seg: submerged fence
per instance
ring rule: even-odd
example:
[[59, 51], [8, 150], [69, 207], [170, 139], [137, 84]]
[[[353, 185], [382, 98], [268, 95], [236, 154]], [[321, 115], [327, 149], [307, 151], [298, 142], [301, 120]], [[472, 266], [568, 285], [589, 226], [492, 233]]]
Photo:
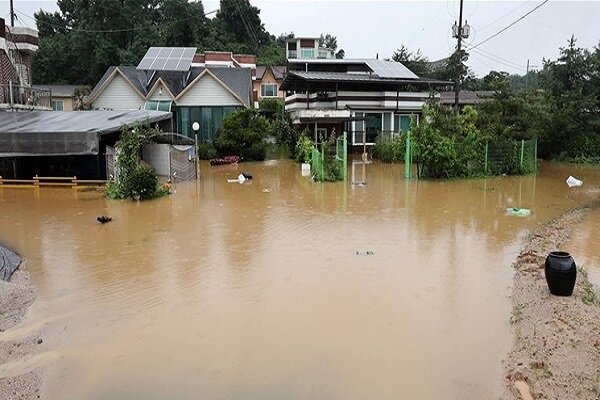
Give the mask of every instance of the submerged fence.
[[[460, 163], [461, 172], [455, 176], [486, 176], [527, 174], [537, 172], [537, 139], [525, 140], [502, 139], [488, 142], [476, 148], [474, 155], [465, 155], [465, 146], [459, 142], [453, 143], [454, 151], [458, 156], [456, 161]], [[414, 152], [410, 131], [405, 138], [405, 149], [404, 153], [405, 169], [405, 177], [409, 179], [415, 175], [412, 170], [414, 161], [419, 162], [419, 156]], [[427, 171], [420, 170], [420, 175], [427, 176]]]
[[335, 139], [335, 153], [331, 155], [327, 145], [321, 145], [320, 150], [316, 146], [312, 148], [311, 167], [313, 174], [313, 179], [316, 181], [335, 181], [340, 180], [347, 181], [347, 136], [345, 132], [343, 135]]

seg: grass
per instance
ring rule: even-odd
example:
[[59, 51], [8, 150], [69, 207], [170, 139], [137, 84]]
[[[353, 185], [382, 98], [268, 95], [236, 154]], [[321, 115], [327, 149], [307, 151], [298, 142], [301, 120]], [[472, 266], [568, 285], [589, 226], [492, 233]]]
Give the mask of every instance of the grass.
[[523, 305], [519, 303], [514, 305], [509, 320], [512, 326], [513, 325], [521, 321], [523, 317], [522, 313]]
[[584, 266], [579, 266], [578, 271], [584, 279], [583, 287], [583, 291], [582, 302], [587, 305], [600, 305], [600, 301], [594, 289], [593, 285], [589, 282], [587, 270]]

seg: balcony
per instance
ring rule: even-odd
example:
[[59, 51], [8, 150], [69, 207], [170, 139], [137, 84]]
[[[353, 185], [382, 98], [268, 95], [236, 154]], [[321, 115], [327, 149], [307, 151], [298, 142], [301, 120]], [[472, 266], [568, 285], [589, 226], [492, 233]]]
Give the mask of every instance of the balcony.
[[298, 54], [297, 50], [288, 50], [288, 59], [296, 59], [298, 58]]
[[0, 84], [0, 109], [9, 110], [52, 110], [51, 105], [51, 93], [49, 90], [39, 89], [19, 85], [15, 83], [9, 83], [7, 84]]

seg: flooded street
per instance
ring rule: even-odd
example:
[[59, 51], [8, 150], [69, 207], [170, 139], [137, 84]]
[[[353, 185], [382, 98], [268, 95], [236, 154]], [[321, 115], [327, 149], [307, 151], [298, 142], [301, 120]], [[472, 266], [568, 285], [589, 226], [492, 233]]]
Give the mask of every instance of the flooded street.
[[[511, 265], [528, 230], [599, 196], [600, 170], [564, 164], [542, 164], [539, 176], [447, 181], [405, 181], [402, 166], [378, 164], [350, 166], [349, 180], [366, 181], [364, 188], [346, 183], [318, 184], [301, 177], [300, 166], [289, 161], [274, 161], [230, 167], [201, 166], [200, 181], [177, 184], [173, 196], [143, 203], [110, 201], [93, 192], [78, 192], [67, 189], [0, 189], [0, 241], [24, 256], [38, 296], [22, 324], [0, 335], [0, 340], [18, 337], [41, 328], [47, 351], [15, 364], [0, 366], [0, 376], [12, 376], [45, 366], [42, 399], [168, 399], [495, 399], [501, 391], [502, 361], [512, 338], [509, 326]], [[600, 276], [599, 255], [593, 244], [600, 225], [599, 213], [578, 231], [571, 250], [579, 263], [579, 249], [585, 249]], [[529, 207], [534, 213], [525, 219], [505, 215], [506, 207]], [[253, 182], [242, 185], [225, 182], [243, 171], [254, 174]], [[586, 183], [570, 190], [564, 181], [571, 173]], [[100, 226], [95, 218], [103, 214], [113, 217], [113, 222]]]

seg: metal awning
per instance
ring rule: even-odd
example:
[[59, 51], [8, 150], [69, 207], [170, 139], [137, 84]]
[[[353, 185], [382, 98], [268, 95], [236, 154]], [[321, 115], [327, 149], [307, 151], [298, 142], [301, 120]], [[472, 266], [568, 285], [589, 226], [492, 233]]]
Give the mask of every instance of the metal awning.
[[43, 156], [90, 155], [98, 155], [100, 139], [105, 135], [121, 131], [126, 126], [130, 126], [136, 123], [154, 123], [172, 118], [171, 112], [136, 110], [134, 111], [76, 111], [70, 112], [48, 111], [14, 112], [0, 112], [0, 157]]

